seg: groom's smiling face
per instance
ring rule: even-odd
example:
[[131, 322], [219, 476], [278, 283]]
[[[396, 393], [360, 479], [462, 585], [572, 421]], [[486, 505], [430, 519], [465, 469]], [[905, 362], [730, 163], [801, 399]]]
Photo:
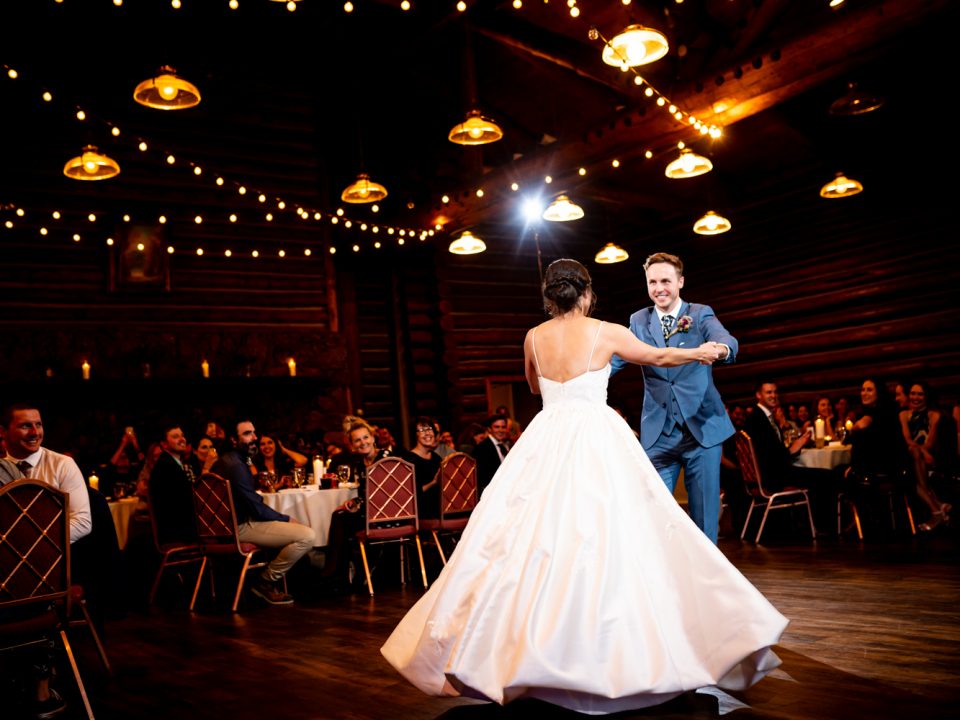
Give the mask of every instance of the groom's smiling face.
[[684, 277], [678, 277], [677, 270], [671, 263], [654, 263], [647, 268], [646, 275], [649, 296], [656, 306], [662, 311], [670, 310], [678, 299], [680, 290], [684, 283]]

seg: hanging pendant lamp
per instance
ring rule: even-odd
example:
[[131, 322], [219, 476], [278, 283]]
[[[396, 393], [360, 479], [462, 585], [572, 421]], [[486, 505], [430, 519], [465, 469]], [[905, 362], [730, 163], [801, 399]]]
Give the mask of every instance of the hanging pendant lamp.
[[107, 155], [100, 153], [94, 145], [86, 145], [79, 156], [73, 158], [66, 163], [63, 170], [64, 175], [75, 180], [90, 181], [109, 179], [119, 174], [120, 170], [118, 163]]
[[500, 140], [503, 136], [503, 131], [497, 124], [488, 118], [482, 117], [479, 110], [474, 109], [469, 112], [464, 122], [453, 127], [448, 135], [448, 139], [452, 142], [463, 145], [477, 145], [488, 144]]
[[846, 94], [833, 102], [828, 109], [829, 114], [836, 116], [848, 116], [864, 114], [879, 109], [884, 103], [883, 98], [859, 89], [855, 83], [849, 82]]
[[732, 226], [729, 220], [711, 210], [709, 211], [696, 222], [693, 227], [694, 232], [701, 235], [715, 235], [724, 233], [730, 230]]
[[623, 69], [649, 64], [664, 57], [669, 49], [668, 41], [664, 34], [659, 31], [638, 24], [634, 24], [627, 27], [605, 45], [602, 54], [603, 63]]
[[680, 150], [680, 156], [668, 164], [665, 170], [666, 177], [673, 179], [681, 179], [695, 177], [707, 173], [713, 169], [712, 162], [707, 158], [696, 153], [691, 148], [684, 148]]
[[461, 255], [469, 255], [481, 253], [486, 250], [486, 244], [479, 238], [475, 236], [467, 229], [456, 239], [451, 243], [448, 249], [450, 253]]
[[613, 264], [625, 261], [629, 258], [628, 253], [621, 247], [609, 241], [595, 256], [595, 262], [602, 264]]
[[835, 178], [823, 186], [820, 191], [820, 196], [829, 199], [833, 199], [849, 197], [857, 194], [863, 191], [863, 187], [861, 183], [854, 179], [847, 178], [842, 172], [838, 172]]
[[382, 185], [370, 180], [368, 175], [364, 173], [359, 173], [356, 181], [347, 187], [341, 194], [341, 198], [344, 202], [356, 204], [361, 204], [375, 202], [382, 200], [387, 197], [387, 189]]
[[543, 211], [542, 219], [553, 222], [565, 222], [577, 220], [584, 217], [584, 211], [580, 206], [570, 200], [567, 195], [560, 195]]
[[138, 84], [134, 92], [134, 99], [138, 103], [151, 108], [163, 110], [175, 110], [184, 109], [196, 106], [201, 100], [200, 93], [196, 86], [177, 75], [175, 70], [169, 66], [163, 66], [154, 77], [148, 79]]

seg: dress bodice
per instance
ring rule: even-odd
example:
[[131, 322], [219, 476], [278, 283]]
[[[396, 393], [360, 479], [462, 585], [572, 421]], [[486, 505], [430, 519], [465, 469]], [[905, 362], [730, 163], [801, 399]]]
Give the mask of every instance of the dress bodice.
[[538, 377], [544, 407], [560, 402], [574, 400], [605, 404], [607, 400], [607, 388], [611, 370], [609, 361], [605, 366], [597, 370], [589, 370], [564, 382], [558, 382], [542, 376]]

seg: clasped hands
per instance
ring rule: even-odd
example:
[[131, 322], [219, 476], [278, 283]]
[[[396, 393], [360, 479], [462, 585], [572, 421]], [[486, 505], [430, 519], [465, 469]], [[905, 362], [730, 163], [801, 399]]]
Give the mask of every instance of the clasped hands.
[[711, 365], [716, 361], [725, 358], [727, 353], [727, 346], [714, 342], [705, 342], [698, 348], [703, 354], [699, 360], [700, 364], [705, 365]]

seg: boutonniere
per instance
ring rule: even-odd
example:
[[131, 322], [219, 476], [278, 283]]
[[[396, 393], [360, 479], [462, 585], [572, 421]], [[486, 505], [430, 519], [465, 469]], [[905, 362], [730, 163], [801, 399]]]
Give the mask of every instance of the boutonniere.
[[685, 333], [689, 331], [692, 325], [693, 321], [692, 317], [688, 315], [684, 315], [678, 319], [675, 327], [669, 332], [665, 338], [665, 341], [677, 333]]

